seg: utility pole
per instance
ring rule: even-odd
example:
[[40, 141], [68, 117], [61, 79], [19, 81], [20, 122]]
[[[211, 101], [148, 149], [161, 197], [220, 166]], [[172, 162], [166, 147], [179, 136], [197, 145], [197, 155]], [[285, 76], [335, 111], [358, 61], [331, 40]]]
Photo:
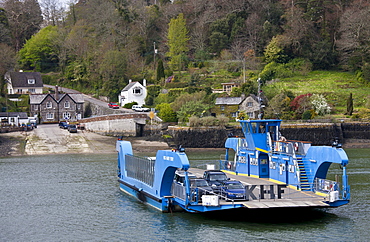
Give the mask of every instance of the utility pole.
[[156, 57], [157, 51], [156, 46], [156, 42], [153, 42], [154, 48], [154, 71], [156, 67]]

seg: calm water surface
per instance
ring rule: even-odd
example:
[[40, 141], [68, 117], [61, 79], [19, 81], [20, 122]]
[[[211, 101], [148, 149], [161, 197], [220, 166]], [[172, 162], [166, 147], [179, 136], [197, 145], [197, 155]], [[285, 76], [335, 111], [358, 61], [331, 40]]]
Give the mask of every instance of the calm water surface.
[[[257, 222], [246, 214], [235, 214], [231, 216], [178, 213], [172, 214], [164, 214], [143, 204], [119, 191], [116, 176], [116, 154], [92, 155], [69, 155], [35, 156], [4, 158], [0, 159], [0, 241], [258, 241], [367, 241], [370, 237], [370, 226], [368, 222], [370, 215], [370, 178], [370, 149], [347, 149], [347, 153], [350, 158], [349, 172], [352, 199], [349, 205], [323, 212], [312, 212], [302, 218], [288, 214], [280, 218], [272, 218]], [[188, 153], [189, 159], [217, 159], [220, 153], [216, 152]], [[331, 171], [329, 177], [334, 175]]]

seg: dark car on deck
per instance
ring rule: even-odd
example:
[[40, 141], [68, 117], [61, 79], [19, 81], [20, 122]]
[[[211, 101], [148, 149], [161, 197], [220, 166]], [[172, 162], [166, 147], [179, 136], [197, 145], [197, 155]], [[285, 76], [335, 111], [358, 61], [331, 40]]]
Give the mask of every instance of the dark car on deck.
[[59, 122], [59, 128], [67, 129], [68, 127], [68, 126], [67, 122], [63, 121]]
[[219, 170], [206, 170], [203, 175], [203, 177], [209, 184], [212, 188], [215, 193], [220, 193], [221, 191], [221, 186], [224, 182], [229, 180], [229, 179], [225, 173]]
[[228, 180], [230, 181], [225, 181], [221, 186], [221, 196], [226, 200], [246, 200], [246, 192], [245, 187], [240, 181], [234, 180], [232, 181]]
[[214, 194], [212, 188], [205, 179], [201, 178], [190, 178], [190, 187], [195, 196], [196, 193], [200, 202], [201, 200], [203, 195], [209, 195]]

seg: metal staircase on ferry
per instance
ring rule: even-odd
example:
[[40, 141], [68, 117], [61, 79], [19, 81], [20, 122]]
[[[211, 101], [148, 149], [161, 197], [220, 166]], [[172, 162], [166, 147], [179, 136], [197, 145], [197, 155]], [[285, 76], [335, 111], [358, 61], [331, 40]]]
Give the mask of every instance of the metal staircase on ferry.
[[300, 186], [302, 191], [310, 191], [311, 189], [309, 184], [307, 175], [304, 164], [303, 165], [302, 157], [297, 157], [297, 162], [299, 167], [300, 173]]

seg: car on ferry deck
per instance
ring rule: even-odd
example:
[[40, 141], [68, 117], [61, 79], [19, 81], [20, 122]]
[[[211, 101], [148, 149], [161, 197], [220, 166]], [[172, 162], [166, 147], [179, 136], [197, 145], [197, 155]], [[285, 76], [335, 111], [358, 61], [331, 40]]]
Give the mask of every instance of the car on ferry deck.
[[235, 180], [229, 181], [231, 180], [223, 182], [223, 183], [221, 187], [221, 196], [227, 200], [246, 200], [246, 193], [245, 186], [239, 181]]
[[190, 187], [195, 193], [196, 189], [198, 193], [198, 197], [201, 202], [202, 195], [207, 195], [214, 194], [212, 187], [211, 187], [205, 179], [201, 178], [190, 178]]
[[221, 191], [221, 185], [226, 181], [231, 179], [227, 177], [226, 173], [223, 172], [219, 170], [206, 170], [203, 175], [203, 177], [209, 184], [212, 188], [215, 193], [220, 193]]

